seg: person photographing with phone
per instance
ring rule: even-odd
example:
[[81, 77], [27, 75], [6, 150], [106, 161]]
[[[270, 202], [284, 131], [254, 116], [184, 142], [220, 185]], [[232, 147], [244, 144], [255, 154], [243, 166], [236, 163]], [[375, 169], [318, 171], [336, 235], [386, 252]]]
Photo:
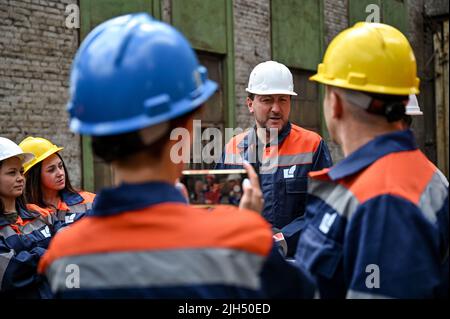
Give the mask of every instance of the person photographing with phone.
[[[91, 136], [93, 149], [96, 155], [113, 165], [119, 181], [119, 186], [99, 191], [91, 214], [57, 236], [39, 266], [39, 272], [46, 274], [56, 298], [209, 298], [312, 297], [315, 289], [308, 276], [282, 259], [273, 243], [270, 226], [257, 212], [261, 211], [263, 203], [258, 178], [250, 165], [245, 164], [251, 185], [246, 185], [240, 207], [218, 206], [211, 212], [189, 206], [180, 191], [174, 186], [183, 169], [184, 163], [175, 163], [171, 158], [171, 149], [176, 142], [170, 139], [172, 129], [181, 127], [193, 132], [193, 120], [204, 104], [216, 91], [218, 84], [208, 79], [206, 68], [198, 64], [197, 57], [185, 37], [170, 25], [155, 20], [145, 13], [117, 17], [102, 23], [87, 36], [76, 55], [71, 75], [71, 97], [69, 102], [70, 126], [73, 132]], [[67, 289], [64, 269], [71, 264], [79, 266], [80, 280], [78, 289]]]

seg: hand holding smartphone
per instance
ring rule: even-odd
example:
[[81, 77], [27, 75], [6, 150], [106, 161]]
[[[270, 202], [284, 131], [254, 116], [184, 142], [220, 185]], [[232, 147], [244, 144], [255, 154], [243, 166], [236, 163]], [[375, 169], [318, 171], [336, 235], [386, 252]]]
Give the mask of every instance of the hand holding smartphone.
[[247, 173], [245, 169], [231, 169], [229, 170], [187, 170], [183, 171], [180, 180], [186, 187], [190, 204], [193, 205], [203, 207], [213, 207], [216, 205], [231, 205], [238, 206], [243, 195], [243, 191], [242, 184], [243, 180], [247, 178]]
[[199, 207], [209, 208], [221, 204], [239, 206], [240, 209], [248, 209], [261, 213], [263, 209], [264, 201], [261, 189], [259, 183], [259, 178], [252, 166], [248, 163], [244, 162], [244, 169], [214, 170], [186, 170], [182, 172], [182, 176], [180, 180], [186, 187], [188, 194], [190, 204]]

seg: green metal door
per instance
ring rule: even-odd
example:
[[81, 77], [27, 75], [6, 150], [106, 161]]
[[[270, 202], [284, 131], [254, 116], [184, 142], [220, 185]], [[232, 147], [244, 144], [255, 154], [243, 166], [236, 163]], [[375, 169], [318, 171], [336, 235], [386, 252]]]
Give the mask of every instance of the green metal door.
[[272, 38], [272, 51], [273, 59], [292, 67], [310, 70], [316, 70], [317, 66], [321, 61], [323, 36], [322, 27], [322, 1], [314, 0], [304, 0], [300, 1], [294, 0], [272, 0], [271, 4]]
[[350, 25], [360, 21], [366, 21], [366, 18], [371, 14], [370, 5], [377, 5], [379, 9], [380, 18], [380, 22], [388, 24], [393, 26], [397, 28], [404, 33], [407, 32], [407, 8], [404, 0], [349, 0], [349, 19]]

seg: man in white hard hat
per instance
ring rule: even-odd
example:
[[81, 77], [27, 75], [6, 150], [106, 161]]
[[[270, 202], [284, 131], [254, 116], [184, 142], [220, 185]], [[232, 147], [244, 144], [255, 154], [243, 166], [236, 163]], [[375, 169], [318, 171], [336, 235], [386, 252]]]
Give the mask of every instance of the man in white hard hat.
[[[308, 172], [322, 169], [332, 165], [331, 157], [326, 144], [318, 134], [290, 123], [289, 118], [291, 106], [291, 96], [295, 96], [292, 74], [286, 66], [274, 61], [267, 61], [257, 65], [251, 72], [246, 90], [249, 94], [246, 101], [249, 111], [255, 118], [255, 127], [232, 138], [227, 144], [222, 162], [216, 168], [241, 168], [243, 160], [249, 161], [255, 168], [259, 175], [265, 203], [262, 215], [276, 228], [281, 229], [288, 242], [289, 248], [288, 254], [294, 253], [299, 233], [303, 226], [303, 216], [306, 198]], [[272, 133], [276, 133], [277, 137], [271, 140]]]

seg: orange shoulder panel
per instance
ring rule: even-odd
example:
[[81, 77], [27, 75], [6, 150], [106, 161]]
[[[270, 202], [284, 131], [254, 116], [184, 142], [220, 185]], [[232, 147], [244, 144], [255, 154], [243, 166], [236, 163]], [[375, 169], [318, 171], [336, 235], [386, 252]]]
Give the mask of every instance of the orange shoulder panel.
[[[215, 236], [213, 243], [218, 246], [229, 247], [243, 250], [262, 255], [268, 255], [273, 245], [272, 231], [271, 226], [261, 215], [256, 212], [247, 210], [240, 210], [234, 206], [219, 206], [209, 214], [210, 220], [204, 220], [205, 226], [210, 225], [215, 225], [210, 231], [212, 236]], [[224, 227], [225, 224], [229, 227]]]
[[245, 131], [235, 136], [226, 144], [225, 149], [226, 154], [239, 154], [240, 152], [238, 146], [241, 141], [248, 135], [249, 131]]
[[81, 191], [80, 190], [79, 195], [83, 197], [84, 201], [83, 200], [83, 204], [86, 203], [92, 203], [94, 200], [96, 196], [96, 194], [89, 192], [85, 191]]
[[46, 208], [43, 208], [35, 204], [26, 204], [26, 206], [28, 210], [37, 212], [41, 215], [46, 217], [52, 213], [52, 211]]
[[254, 212], [246, 211], [241, 211], [236, 208], [219, 207], [212, 211], [203, 210], [176, 203], [161, 204], [139, 211], [128, 212], [108, 217], [86, 217], [57, 235], [53, 240], [46, 255], [42, 259], [39, 268], [40, 273], [44, 272], [46, 267], [56, 259], [66, 256], [84, 254], [98, 253], [110, 251], [125, 251], [216, 247], [238, 249], [261, 255], [267, 255], [272, 247], [272, 234], [270, 226], [261, 216]]
[[360, 202], [364, 202], [374, 197], [386, 194], [396, 195], [404, 198], [415, 204], [419, 203], [420, 197], [436, 170], [434, 166], [425, 156], [422, 152], [418, 150], [407, 151], [392, 153], [383, 157], [364, 170], [356, 176], [348, 180], [344, 180], [342, 184], [353, 192]]
[[279, 150], [279, 155], [293, 155], [301, 153], [308, 153], [315, 152], [320, 143], [322, 139], [320, 135], [312, 131], [305, 129], [291, 123], [291, 129], [290, 133], [283, 142]]

